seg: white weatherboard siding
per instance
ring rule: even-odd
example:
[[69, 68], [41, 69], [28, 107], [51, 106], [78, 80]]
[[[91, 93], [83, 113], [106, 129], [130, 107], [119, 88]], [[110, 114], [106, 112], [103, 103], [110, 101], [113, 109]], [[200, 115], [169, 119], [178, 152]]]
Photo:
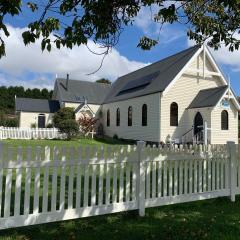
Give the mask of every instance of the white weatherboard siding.
[[226, 144], [226, 141], [233, 141], [238, 144], [238, 113], [235, 107], [231, 102], [230, 104], [230, 108], [224, 110], [227, 110], [229, 119], [229, 129], [227, 130], [222, 130], [221, 127], [221, 113], [224, 109], [222, 107], [218, 106], [215, 107], [211, 114], [212, 128], [211, 133], [212, 131], [212, 144]]
[[[202, 73], [198, 74], [183, 74], [173, 85], [166, 94], [163, 93], [161, 101], [161, 134], [160, 139], [165, 142], [169, 135], [172, 139], [178, 138], [180, 139], [182, 135], [192, 127], [195, 114], [197, 111], [188, 110], [186, 109], [190, 104], [200, 90], [210, 88], [217, 87], [222, 85], [222, 83], [218, 77], [207, 77], [204, 79], [201, 77]], [[178, 105], [178, 120], [179, 122], [178, 127], [170, 126], [170, 106], [172, 102], [176, 102]], [[202, 69], [202, 54], [192, 60], [194, 61], [189, 65], [193, 68], [198, 68]], [[208, 121], [208, 125], [211, 126], [210, 113], [210, 109], [198, 109], [202, 114], [204, 120]], [[208, 61], [206, 61], [206, 68], [211, 71], [213, 71], [213, 69]]]
[[20, 112], [19, 127], [22, 128], [30, 128], [32, 124], [36, 124], [37, 127], [38, 125], [38, 118], [39, 114], [45, 114], [46, 119], [45, 126], [46, 126], [51, 123], [52, 123], [52, 119], [53, 115], [52, 113], [47, 113], [41, 112], [43, 113], [31, 112]]
[[[108, 136], [113, 136], [117, 134], [119, 138], [150, 141], [157, 142], [161, 141], [160, 140], [160, 93], [155, 93], [157, 94], [153, 94], [139, 97], [122, 101], [106, 104], [104, 104], [102, 108], [103, 114], [103, 119], [104, 133]], [[147, 126], [142, 126], [142, 104], [147, 104], [148, 116], [148, 122]], [[133, 113], [132, 126], [128, 126], [128, 107], [132, 105]], [[116, 126], [116, 112], [117, 108], [120, 108], [120, 126]], [[110, 125], [108, 128], [106, 125], [107, 117], [106, 117], [108, 108], [110, 111]]]

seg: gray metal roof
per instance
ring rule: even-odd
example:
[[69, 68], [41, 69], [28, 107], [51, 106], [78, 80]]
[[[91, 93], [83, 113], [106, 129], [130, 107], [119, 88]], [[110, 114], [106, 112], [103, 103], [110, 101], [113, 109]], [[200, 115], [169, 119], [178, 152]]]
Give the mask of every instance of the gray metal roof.
[[60, 109], [60, 105], [58, 101], [56, 100], [37, 99], [27, 98], [16, 98], [15, 101], [15, 108], [17, 112], [23, 111], [26, 112], [30, 112], [49, 113], [53, 113], [59, 110]]
[[57, 80], [56, 78], [57, 87], [60, 94], [60, 99], [61, 101], [72, 102], [78, 102], [80, 103], [85, 101], [86, 98], [87, 102], [87, 103], [96, 104], [102, 104], [104, 99], [109, 92], [111, 85], [109, 84], [100, 83], [84, 81], [74, 80], [68, 80], [68, 84], [67, 85], [67, 80], [62, 78], [58, 78]]
[[118, 79], [112, 86], [111, 90], [105, 99], [103, 103], [108, 103], [127, 99], [164, 91], [165, 89], [182, 69], [195, 53], [199, 50], [200, 46], [194, 46], [183, 51], [152, 64], [133, 72], [123, 76]]
[[216, 105], [219, 101], [225, 92], [228, 87], [226, 84], [225, 86], [215, 87], [217, 88], [212, 88], [208, 89], [200, 90], [196, 97], [195, 97], [189, 106], [188, 109], [199, 108], [207, 107], [211, 107], [216, 106]]

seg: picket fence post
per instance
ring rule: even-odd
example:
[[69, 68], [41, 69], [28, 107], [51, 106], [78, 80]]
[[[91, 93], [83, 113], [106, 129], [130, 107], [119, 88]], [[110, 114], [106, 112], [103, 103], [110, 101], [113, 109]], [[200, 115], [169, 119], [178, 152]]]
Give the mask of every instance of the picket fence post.
[[139, 216], [145, 216], [145, 169], [143, 153], [146, 143], [143, 141], [138, 141], [137, 144], [138, 163], [137, 170], [137, 192], [138, 206]]
[[235, 142], [231, 141], [228, 141], [227, 144], [230, 158], [229, 161], [229, 180], [230, 194], [230, 198], [232, 202], [235, 202], [236, 186], [236, 173], [237, 175], [236, 168], [236, 147]]

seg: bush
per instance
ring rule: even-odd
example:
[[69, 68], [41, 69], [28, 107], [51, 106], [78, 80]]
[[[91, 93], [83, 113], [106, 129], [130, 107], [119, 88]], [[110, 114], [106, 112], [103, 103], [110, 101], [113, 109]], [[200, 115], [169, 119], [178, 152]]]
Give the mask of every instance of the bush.
[[118, 140], [119, 139], [117, 134], [114, 134], [113, 139]]
[[59, 129], [60, 132], [66, 134], [68, 140], [69, 140], [74, 137], [76, 137], [79, 133], [79, 128], [78, 124], [75, 119], [75, 113], [73, 108], [65, 107], [66, 108], [62, 108], [54, 114], [53, 119], [53, 123], [55, 127]]
[[6, 119], [5, 124], [4, 126], [9, 127], [18, 127], [18, 119], [17, 118], [14, 118], [10, 119]]
[[95, 130], [96, 122], [97, 124], [98, 119], [97, 119], [93, 117], [88, 116], [87, 114], [83, 113], [81, 117], [80, 117], [78, 121], [80, 132], [85, 136], [87, 136], [87, 134]]
[[55, 126], [51, 123], [47, 124], [46, 128], [53, 128]]
[[37, 127], [36, 123], [32, 123], [31, 126], [31, 128], [36, 128]]

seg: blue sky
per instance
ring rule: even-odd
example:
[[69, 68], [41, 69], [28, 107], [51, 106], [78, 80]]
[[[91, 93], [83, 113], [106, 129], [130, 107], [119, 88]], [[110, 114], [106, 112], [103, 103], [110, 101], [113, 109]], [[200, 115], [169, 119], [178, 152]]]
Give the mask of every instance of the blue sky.
[[[7, 20], [11, 35], [6, 41], [7, 56], [0, 60], [0, 85], [21, 85], [25, 87], [45, 87], [52, 88], [56, 75], [64, 77], [68, 72], [72, 78], [83, 80], [89, 80], [94, 81], [99, 78], [104, 77], [109, 78], [113, 81], [120, 76], [136, 69], [159, 60], [170, 55], [187, 48], [191, 44], [188, 40], [186, 34], [186, 27], [180, 25], [166, 25], [162, 30], [160, 34], [160, 43], [150, 51], [144, 51], [136, 47], [141, 36], [146, 35], [155, 38], [159, 36], [159, 26], [151, 21], [151, 15], [149, 9], [143, 9], [136, 19], [133, 27], [125, 28], [121, 36], [118, 44], [109, 55], [104, 62], [103, 68], [94, 75], [87, 76], [87, 74], [94, 71], [100, 63], [101, 59], [95, 55], [91, 54], [84, 46], [70, 50], [65, 49], [59, 50], [54, 49], [50, 54], [46, 52], [42, 53], [40, 49], [40, 41], [34, 45], [24, 46], [21, 39], [21, 33], [29, 22], [34, 19], [34, 15], [29, 11], [25, 9], [19, 16], [14, 18], [8, 17]], [[216, 60], [225, 74], [230, 77], [232, 86], [238, 96], [240, 93], [240, 51], [230, 53], [224, 46], [219, 52], [212, 52]], [[90, 41], [89, 46], [95, 51], [102, 51]]]

